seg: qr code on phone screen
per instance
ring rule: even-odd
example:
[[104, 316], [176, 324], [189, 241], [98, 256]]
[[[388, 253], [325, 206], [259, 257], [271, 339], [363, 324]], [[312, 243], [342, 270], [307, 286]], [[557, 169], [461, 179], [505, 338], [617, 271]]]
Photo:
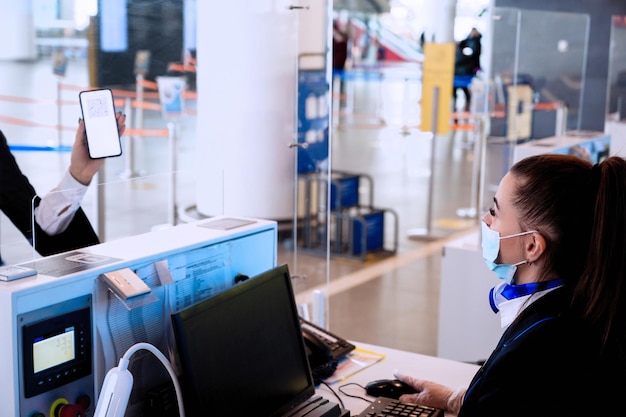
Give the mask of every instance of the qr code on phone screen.
[[107, 105], [107, 100], [104, 98], [92, 98], [87, 101], [87, 111], [90, 118], [100, 117], [104, 117], [109, 116], [109, 108]]

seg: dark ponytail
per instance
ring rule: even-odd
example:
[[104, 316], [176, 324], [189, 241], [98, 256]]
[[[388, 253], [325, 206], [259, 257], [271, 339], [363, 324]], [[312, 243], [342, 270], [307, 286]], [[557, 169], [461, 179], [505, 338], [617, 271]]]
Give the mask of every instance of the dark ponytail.
[[623, 339], [626, 332], [626, 184], [626, 161], [619, 157], [610, 157], [594, 166], [591, 172], [591, 184], [596, 194], [586, 261], [586, 265], [580, 278], [574, 286], [574, 309], [602, 332], [603, 341]]

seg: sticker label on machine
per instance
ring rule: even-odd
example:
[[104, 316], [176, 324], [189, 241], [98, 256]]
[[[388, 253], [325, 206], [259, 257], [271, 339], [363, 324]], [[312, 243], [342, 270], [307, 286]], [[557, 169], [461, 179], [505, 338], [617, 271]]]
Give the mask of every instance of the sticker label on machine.
[[233, 276], [230, 265], [230, 243], [226, 243], [202, 248], [185, 253], [169, 257], [167, 261], [167, 267], [156, 265], [162, 285], [173, 283], [175, 285], [168, 285], [167, 290], [169, 294], [170, 310], [175, 312], [190, 306], [219, 293], [233, 285]]
[[121, 259], [77, 251], [74, 251], [44, 258], [28, 263], [20, 264], [37, 270], [39, 274], [47, 275], [55, 277], [61, 277], [66, 275], [88, 270], [93, 268], [115, 263], [122, 260]]

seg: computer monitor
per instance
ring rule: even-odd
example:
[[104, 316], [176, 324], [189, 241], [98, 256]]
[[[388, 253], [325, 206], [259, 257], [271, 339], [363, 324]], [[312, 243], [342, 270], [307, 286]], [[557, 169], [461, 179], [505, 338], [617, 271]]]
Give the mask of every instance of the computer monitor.
[[190, 415], [232, 415], [279, 416], [314, 395], [315, 389], [308, 363], [295, 302], [289, 271], [287, 265], [282, 265], [243, 282], [222, 293], [173, 315], [172, 319], [179, 357], [183, 370], [181, 380], [184, 390], [186, 412]]

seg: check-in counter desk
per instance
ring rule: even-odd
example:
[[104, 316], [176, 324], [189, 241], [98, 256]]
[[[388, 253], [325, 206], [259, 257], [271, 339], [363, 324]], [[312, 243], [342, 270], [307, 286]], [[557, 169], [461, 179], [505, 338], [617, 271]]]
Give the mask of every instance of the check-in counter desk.
[[[138, 342], [148, 342], [163, 352], [170, 352], [174, 342], [171, 332], [171, 314], [231, 287], [240, 275], [255, 276], [277, 265], [277, 224], [272, 221], [253, 219], [215, 217], [209, 219], [105, 243], [82, 249], [21, 264], [36, 269], [39, 274], [9, 282], [0, 282], [0, 338], [3, 342], [0, 346], [0, 374], [3, 378], [0, 417], [19, 417], [51, 416], [59, 404], [91, 404], [87, 415], [92, 415], [98, 393], [106, 372], [116, 365], [128, 348]], [[151, 288], [148, 294], [124, 300], [113, 293], [101, 277], [104, 273], [130, 268]], [[134, 380], [133, 395], [145, 396], [147, 388], [161, 379], [169, 383], [169, 377], [149, 354], [132, 365], [140, 367], [142, 376]]]
[[341, 381], [337, 381], [328, 387], [321, 385], [317, 388], [317, 393], [330, 401], [339, 402], [330, 389], [337, 393], [352, 416], [357, 416], [368, 406], [368, 402], [339, 393], [339, 387], [345, 386], [341, 389], [348, 394], [367, 398], [371, 401], [375, 397], [368, 397], [363, 388], [370, 381], [393, 378], [393, 373], [396, 369], [405, 374], [414, 376], [423, 379], [431, 380], [451, 387], [468, 386], [471, 380], [479, 368], [477, 365], [460, 362], [442, 358], [424, 355], [378, 346], [353, 342], [359, 349], [383, 354], [385, 359]]
[[514, 150], [513, 163], [530, 156], [547, 153], [564, 154], [568, 154], [578, 156], [593, 163], [597, 163], [609, 155], [609, 149], [611, 145], [611, 135], [601, 132], [575, 131], [568, 131], [566, 135], [550, 137], [542, 139], [534, 140], [521, 144], [515, 146]]
[[[172, 354], [174, 344], [170, 315], [230, 288], [241, 275], [252, 277], [275, 267], [277, 259], [277, 224], [268, 220], [216, 217], [142, 235], [129, 237], [58, 255], [41, 258], [22, 264], [36, 269], [38, 274], [8, 282], [0, 282], [0, 336], [5, 342], [0, 345], [0, 373], [3, 377], [3, 404], [0, 408], [0, 417], [34, 417], [53, 416], [60, 405], [87, 405], [84, 417], [92, 416], [102, 383], [108, 370], [114, 367], [129, 348], [139, 342], [150, 343], [166, 355]], [[468, 384], [477, 369], [475, 365], [358, 343], [357, 347], [382, 354], [384, 359], [332, 385], [333, 389], [350, 382], [363, 385], [372, 380], [392, 377], [393, 369], [453, 386]], [[170, 377], [152, 355], [137, 355], [132, 362], [134, 382], [127, 415], [141, 415], [141, 405], [160, 383], [171, 384]], [[133, 271], [150, 289], [149, 293], [125, 299], [114, 293], [102, 277], [106, 273], [127, 269]], [[367, 402], [343, 396], [344, 405], [355, 416], [367, 407]], [[335, 402], [335, 396], [321, 385], [317, 392]], [[364, 390], [350, 386], [355, 394], [365, 396]], [[175, 357], [169, 356], [170, 361], [175, 365]]]

